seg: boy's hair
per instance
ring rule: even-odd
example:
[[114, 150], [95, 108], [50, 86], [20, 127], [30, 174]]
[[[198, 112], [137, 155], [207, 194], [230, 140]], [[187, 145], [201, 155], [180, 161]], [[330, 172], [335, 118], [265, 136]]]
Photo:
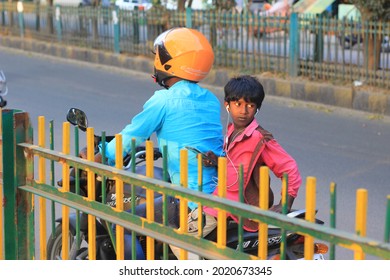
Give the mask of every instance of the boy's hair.
[[260, 108], [264, 99], [265, 95], [264, 90], [262, 85], [257, 78], [249, 75], [241, 75], [243, 76], [238, 76], [230, 79], [224, 88], [225, 96], [224, 100], [227, 102], [240, 100], [242, 98], [247, 102], [252, 102], [256, 104], [257, 108]]

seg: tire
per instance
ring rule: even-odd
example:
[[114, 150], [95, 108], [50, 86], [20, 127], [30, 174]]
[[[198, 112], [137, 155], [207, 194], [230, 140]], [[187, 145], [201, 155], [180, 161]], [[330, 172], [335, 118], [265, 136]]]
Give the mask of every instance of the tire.
[[[54, 236], [52, 232], [48, 240], [47, 247], [47, 260], [61, 260], [62, 258], [62, 224], [58, 224], [55, 229]], [[70, 248], [75, 240], [75, 238], [71, 231], [69, 231], [69, 246]]]

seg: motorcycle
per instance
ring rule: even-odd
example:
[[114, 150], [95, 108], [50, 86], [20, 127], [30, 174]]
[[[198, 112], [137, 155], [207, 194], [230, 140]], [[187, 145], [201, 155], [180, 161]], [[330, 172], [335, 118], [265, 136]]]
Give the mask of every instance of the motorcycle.
[[[76, 243], [76, 223], [77, 213], [71, 213], [69, 217], [70, 230], [69, 234], [70, 242], [70, 249], [69, 258], [75, 260], [84, 260], [88, 259], [88, 218], [86, 213], [80, 213], [80, 238], [82, 241], [82, 245]], [[238, 224], [230, 218], [227, 222], [227, 237], [226, 246], [237, 250], [242, 247], [243, 252], [248, 254], [257, 255], [258, 251], [258, 232], [253, 232], [243, 231], [243, 239], [242, 244], [239, 244], [238, 231]], [[116, 253], [110, 235], [110, 225], [102, 219], [96, 219], [96, 259], [107, 260], [112, 260], [116, 259]], [[294, 232], [286, 232], [286, 259], [291, 260], [303, 259], [304, 255], [304, 236]], [[47, 259], [52, 260], [61, 259], [62, 241], [62, 217], [55, 220], [58, 223], [54, 231], [49, 238], [47, 245]], [[280, 258], [280, 247], [282, 240], [282, 232], [281, 228], [269, 226], [268, 231], [268, 259], [276, 259]], [[67, 115], [67, 120], [72, 124], [77, 126], [84, 132], [87, 128], [88, 124], [86, 116], [84, 112], [75, 108], [71, 108]], [[136, 165], [136, 173], [141, 174], [145, 174], [145, 165], [140, 165], [145, 159], [146, 152], [144, 147], [138, 147], [135, 155]], [[323, 260], [328, 248], [325, 244], [319, 243], [314, 243], [314, 260]], [[106, 192], [113, 194], [107, 196], [107, 204], [113, 207], [115, 206], [115, 196], [113, 190], [115, 187], [115, 181], [108, 179]], [[80, 194], [87, 197], [87, 178], [85, 172], [81, 172], [79, 177], [80, 185]], [[136, 187], [135, 196], [136, 204], [144, 203], [145, 191], [142, 187]], [[155, 239], [155, 253], [156, 259], [163, 259], [163, 243]], [[131, 193], [130, 186], [125, 184], [124, 191], [124, 205], [130, 205], [131, 201]], [[294, 210], [288, 214], [289, 217], [303, 219], [305, 215], [305, 210]], [[75, 186], [76, 178], [74, 168], [70, 173], [70, 190], [75, 193]], [[204, 238], [211, 241], [217, 242], [217, 229], [215, 229]], [[142, 248], [146, 252], [146, 236], [137, 236]], [[155, 166], [155, 178], [162, 179], [162, 169]], [[125, 169], [128, 169], [131, 164], [131, 156], [127, 156], [124, 160]], [[154, 160], [163, 157], [156, 147], [154, 153]], [[168, 255], [168, 259], [176, 259], [176, 257], [168, 246], [169, 250]], [[101, 201], [102, 196], [101, 192], [96, 191], [96, 200]], [[99, 142], [101, 137], [95, 136], [95, 147]], [[316, 219], [316, 224], [323, 224], [323, 221]], [[97, 191], [101, 182], [97, 179]], [[62, 181], [60, 180], [57, 185], [62, 186]], [[108, 137], [107, 140], [112, 139], [112, 137]]]

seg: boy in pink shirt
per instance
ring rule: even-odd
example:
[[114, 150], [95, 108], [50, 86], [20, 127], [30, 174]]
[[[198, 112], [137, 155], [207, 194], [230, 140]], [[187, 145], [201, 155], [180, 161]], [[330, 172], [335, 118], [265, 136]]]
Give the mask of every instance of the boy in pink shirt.
[[[225, 93], [224, 104], [232, 122], [228, 126], [224, 146], [225, 155], [227, 159], [227, 181], [226, 198], [236, 201], [239, 201], [239, 176], [238, 171], [241, 164], [243, 165], [244, 181], [244, 198], [246, 203], [257, 206], [259, 201], [258, 194], [258, 189], [254, 190], [248, 188], [254, 184], [249, 184], [251, 177], [253, 171], [263, 165], [267, 165], [277, 178], [282, 178], [283, 174], [287, 172], [288, 178], [288, 199], [287, 201], [288, 211], [290, 211], [302, 181], [300, 173], [296, 162], [282, 147], [273, 137], [269, 132], [260, 127], [255, 117], [260, 109], [265, 96], [264, 90], [261, 84], [254, 76], [244, 75], [233, 78], [225, 85], [224, 90]], [[273, 206], [273, 194], [270, 188], [270, 210], [281, 213], [282, 208], [281, 201], [277, 204]], [[205, 206], [203, 210], [207, 214], [217, 218], [217, 210], [209, 207]], [[250, 231], [257, 231], [257, 226], [244, 225], [244, 229]], [[218, 156], [209, 150], [206, 154], [216, 162]], [[203, 165], [210, 166], [214, 164], [206, 159]], [[255, 156], [254, 164], [250, 166], [251, 156]], [[237, 221], [236, 217], [230, 213], [227, 215]], [[213, 194], [217, 196], [218, 190], [218, 185]], [[190, 230], [193, 224], [189, 220]], [[210, 217], [206, 217], [206, 221], [211, 220]], [[256, 145], [261, 142], [260, 146]]]
[[[228, 126], [224, 144], [225, 157], [227, 158], [227, 169], [226, 198], [239, 202], [239, 166], [243, 164], [244, 192], [245, 203], [257, 206], [259, 205], [258, 177], [258, 171], [261, 165], [267, 166], [280, 180], [285, 172], [288, 176], [288, 197], [287, 201], [288, 211], [290, 211], [302, 181], [300, 173], [296, 162], [281, 146], [273, 137], [272, 134], [260, 127], [255, 117], [261, 107], [265, 95], [263, 87], [259, 81], [254, 77], [248, 75], [244, 75], [233, 78], [225, 85], [224, 90], [225, 93], [224, 104], [229, 115], [232, 121]], [[206, 236], [217, 227], [217, 210], [211, 207], [203, 206], [204, 222], [203, 235]], [[188, 233], [196, 235], [198, 231], [198, 208], [189, 213], [188, 219]], [[203, 158], [203, 164], [206, 166], [215, 166], [219, 156], [210, 151], [206, 153], [207, 157]], [[273, 205], [274, 199], [272, 190], [270, 188], [269, 193], [269, 210], [281, 213], [282, 208], [281, 201], [277, 204]], [[244, 229], [248, 231], [258, 231], [258, 224], [252, 220], [245, 219], [244, 224]], [[230, 213], [226, 215], [236, 221], [238, 221], [237, 217]], [[218, 195], [218, 185], [213, 193], [213, 195]], [[253, 176], [252, 172], [257, 172], [257, 176]]]

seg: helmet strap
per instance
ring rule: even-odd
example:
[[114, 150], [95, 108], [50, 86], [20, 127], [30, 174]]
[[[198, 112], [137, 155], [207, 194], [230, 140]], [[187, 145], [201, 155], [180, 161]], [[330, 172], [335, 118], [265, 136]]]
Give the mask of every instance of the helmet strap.
[[[169, 79], [173, 77], [174, 76], [168, 76], [168, 77], [164, 75], [159, 75], [159, 74], [155, 69], [155, 72], [153, 76], [152, 77], [156, 83], [157, 83], [161, 86], [167, 89], [170, 87], [168, 86], [167, 86], [165, 82]], [[164, 77], [159, 77], [162, 76]]]

